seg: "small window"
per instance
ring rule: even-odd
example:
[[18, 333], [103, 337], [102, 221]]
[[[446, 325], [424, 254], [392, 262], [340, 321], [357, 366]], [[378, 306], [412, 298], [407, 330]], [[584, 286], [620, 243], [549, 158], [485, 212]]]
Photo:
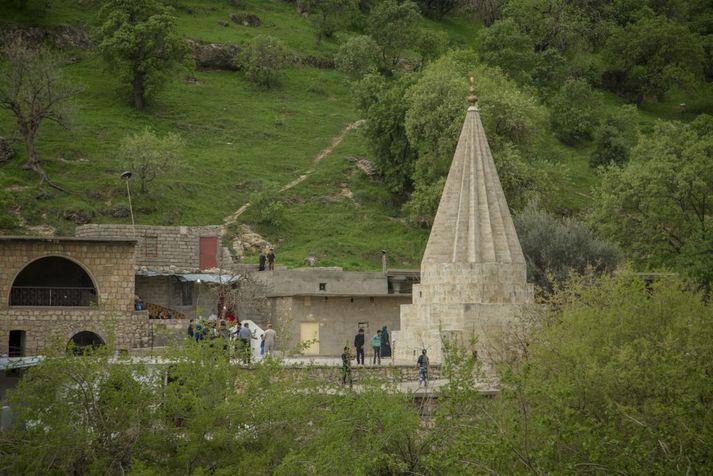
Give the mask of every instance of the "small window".
[[370, 302], [373, 303], [374, 303], [374, 297], [370, 297]]
[[326, 291], [327, 285], [327, 283], [319, 283], [319, 290], [322, 291]]
[[154, 258], [158, 257], [158, 235], [146, 235], [145, 238], [145, 257], [150, 258]]
[[350, 302], [353, 303], [354, 302], [354, 298], [352, 298], [354, 297], [350, 298]]

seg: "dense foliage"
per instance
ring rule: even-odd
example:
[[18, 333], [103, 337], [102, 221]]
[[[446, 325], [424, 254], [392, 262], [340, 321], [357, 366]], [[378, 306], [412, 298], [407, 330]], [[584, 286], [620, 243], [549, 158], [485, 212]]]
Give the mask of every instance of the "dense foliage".
[[668, 277], [649, 284], [627, 270], [613, 277], [588, 274], [560, 286], [543, 307], [530, 309], [505, 339], [518, 345], [496, 364], [502, 384], [497, 397], [482, 397], [473, 377], [482, 375], [481, 363], [463, 347], [445, 340], [448, 355], [441, 371], [450, 379], [439, 391], [435, 417], [423, 421], [411, 394], [398, 392], [390, 374], [383, 379], [363, 378], [353, 390], [338, 383], [339, 370], [287, 368], [270, 359], [250, 369], [230, 363], [219, 341], [187, 342], [153, 364], [121, 357], [108, 363], [109, 351], [80, 357], [51, 354], [42, 364], [28, 371], [10, 400], [15, 412], [15, 426], [0, 439], [0, 470], [5, 474], [281, 474], [362, 474], [366, 475], [595, 472], [640, 474], [705, 473], [712, 463], [710, 446], [713, 441], [713, 346], [713, 312], [700, 295], [687, 290], [681, 281]]

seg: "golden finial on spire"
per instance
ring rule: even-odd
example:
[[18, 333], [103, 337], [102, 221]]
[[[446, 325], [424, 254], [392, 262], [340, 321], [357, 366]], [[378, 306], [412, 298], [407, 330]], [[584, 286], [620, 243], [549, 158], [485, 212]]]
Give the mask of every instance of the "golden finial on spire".
[[472, 107], [473, 106], [477, 106], [478, 98], [475, 94], [474, 80], [474, 76], [470, 76], [470, 83], [468, 100]]

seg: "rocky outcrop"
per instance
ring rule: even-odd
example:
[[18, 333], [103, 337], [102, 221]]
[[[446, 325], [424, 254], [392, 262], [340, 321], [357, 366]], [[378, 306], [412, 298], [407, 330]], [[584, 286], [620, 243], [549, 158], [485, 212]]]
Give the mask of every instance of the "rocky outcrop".
[[24, 27], [12, 26], [0, 27], [0, 44], [7, 44], [19, 39], [31, 45], [47, 44], [58, 49], [65, 49], [74, 48], [87, 49], [91, 48], [92, 44], [90, 35], [85, 31], [69, 25], [54, 25], [43, 27]]
[[0, 163], [7, 161], [14, 157], [15, 153], [8, 140], [0, 136]]
[[258, 16], [253, 14], [231, 14], [230, 18], [233, 22], [244, 26], [255, 27], [260, 26], [262, 22]]
[[193, 51], [194, 59], [198, 68], [226, 70], [234, 71], [239, 69], [234, 58], [240, 53], [240, 49], [237, 45], [214, 43], [206, 43], [193, 40], [187, 40]]
[[376, 182], [381, 181], [382, 178], [375, 166], [371, 161], [364, 157], [350, 156], [345, 159], [356, 165], [355, 166], [359, 169], [366, 174], [369, 179]]

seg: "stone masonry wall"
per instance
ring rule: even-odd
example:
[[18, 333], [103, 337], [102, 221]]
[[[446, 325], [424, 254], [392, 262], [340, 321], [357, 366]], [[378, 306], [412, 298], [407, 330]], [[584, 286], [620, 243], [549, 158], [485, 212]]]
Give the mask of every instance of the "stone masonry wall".
[[[125, 348], [144, 345], [146, 341], [147, 312], [134, 312], [134, 243], [130, 241], [99, 241], [53, 238], [32, 239], [0, 239], [0, 355], [8, 352], [10, 330], [24, 330], [26, 355], [37, 352], [54, 339], [58, 339], [66, 344], [74, 334], [83, 331], [90, 331], [99, 335], [107, 343], [112, 335], [117, 347]], [[80, 265], [90, 276], [97, 290], [98, 302], [96, 306], [86, 307], [23, 307], [9, 305], [10, 290], [17, 275], [31, 262], [47, 256], [57, 256], [66, 258]]]
[[149, 321], [147, 311], [126, 311], [122, 312], [74, 308], [48, 307], [31, 309], [23, 308], [12, 308], [0, 310], [0, 356], [8, 353], [9, 334], [11, 330], [25, 330], [25, 355], [42, 355], [46, 347], [55, 344], [64, 349], [75, 334], [84, 331], [94, 332], [106, 343], [118, 349], [128, 349], [147, 346], [149, 342]]
[[40, 239], [36, 240], [0, 240], [0, 311], [8, 308], [10, 291], [13, 281], [22, 269], [35, 260], [49, 256], [57, 256], [66, 258], [82, 266], [92, 279], [97, 290], [98, 306], [103, 309], [121, 312], [133, 310], [134, 286], [133, 242], [108, 242], [74, 241], [58, 239]]
[[[159, 226], [137, 225], [135, 229], [135, 237], [137, 241], [135, 256], [137, 267], [155, 271], [169, 271], [179, 273], [199, 272], [199, 247], [200, 237], [218, 237], [218, 247], [216, 259], [218, 268], [228, 271], [233, 269], [234, 264], [228, 249], [221, 246], [220, 239], [223, 232], [223, 227], [218, 225], [212, 226], [191, 227], [185, 226]], [[130, 225], [111, 225], [92, 224], [76, 227], [74, 236], [86, 238], [134, 239], [134, 228]]]

